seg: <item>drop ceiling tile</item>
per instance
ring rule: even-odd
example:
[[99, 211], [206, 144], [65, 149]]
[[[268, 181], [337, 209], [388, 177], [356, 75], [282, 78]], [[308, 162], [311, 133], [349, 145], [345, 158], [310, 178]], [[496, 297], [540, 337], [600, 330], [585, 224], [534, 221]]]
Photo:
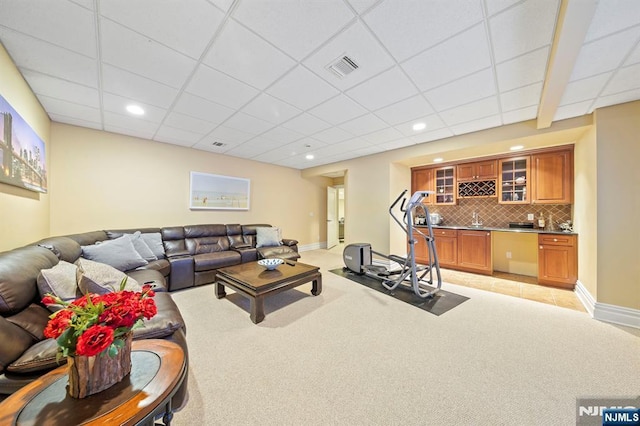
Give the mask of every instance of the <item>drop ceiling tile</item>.
[[605, 72], [613, 70], [622, 64], [626, 56], [636, 44], [640, 36], [640, 25], [628, 30], [588, 43], [584, 44], [577, 58], [570, 81], [573, 81]]
[[254, 137], [252, 134], [228, 127], [224, 126], [219, 126], [210, 133], [205, 139], [211, 143], [215, 142], [219, 142], [227, 144], [235, 145], [246, 142]]
[[599, 75], [571, 82], [567, 84], [563, 95], [560, 102], [560, 105], [564, 105], [573, 104], [578, 102], [596, 98], [602, 90], [613, 73], [605, 73]]
[[624, 65], [626, 66], [638, 63], [640, 63], [640, 43], [638, 43], [635, 48], [628, 57]]
[[178, 145], [191, 147], [202, 138], [202, 134], [176, 128], [164, 124], [160, 126], [153, 139], [157, 141], [165, 142]]
[[264, 93], [262, 93], [246, 105], [242, 110], [244, 112], [257, 118], [276, 124], [280, 124], [288, 120], [301, 113], [302, 111], [282, 101]]
[[224, 126], [255, 135], [260, 134], [274, 127], [274, 124], [246, 114], [242, 112], [237, 112], [223, 123]]
[[175, 99], [178, 93], [177, 89], [112, 66], [105, 64], [102, 67], [102, 87], [104, 91], [114, 94], [127, 97], [142, 102], [163, 108], [169, 108]]
[[[305, 66], [332, 85], [343, 91], [370, 78], [391, 67], [396, 63], [393, 59], [360, 21], [357, 21], [343, 31], [324, 45], [303, 62]], [[341, 78], [326, 67], [346, 55], [358, 65], [357, 69]]]
[[94, 19], [94, 14], [89, 10], [70, 2], [33, 1], [29, 2], [17, 1], [3, 1], [0, 16], [0, 25], [7, 27], [55, 45], [91, 58], [96, 58], [96, 39]]
[[51, 113], [49, 115], [50, 119], [54, 122], [68, 124], [80, 127], [102, 130], [102, 123], [89, 121], [78, 119], [74, 117], [68, 117], [61, 115]]
[[140, 128], [131, 129], [114, 125], [105, 125], [104, 128], [105, 131], [123, 135], [128, 136], [149, 140], [152, 140], [152, 138], [155, 133], [155, 129], [152, 130]]
[[94, 10], [94, 1], [92, 0], [69, 0], [72, 2], [89, 10]]
[[585, 39], [586, 42], [594, 40], [632, 26], [637, 25], [640, 21], [640, 2], [633, 0], [607, 0], [605, 1], [599, 1], [593, 18]]
[[417, 144], [419, 144], [437, 140], [444, 139], [455, 135], [453, 133], [449, 128], [443, 127], [443, 128], [436, 130], [422, 133], [418, 135], [410, 137]]
[[544, 79], [548, 57], [549, 48], [543, 48], [538, 50], [500, 64], [496, 68], [498, 87], [499, 92], [504, 92], [545, 80]]
[[425, 91], [488, 67], [492, 65], [488, 41], [484, 25], [480, 24], [404, 62], [401, 66], [420, 89], [421, 91]]
[[174, 106], [173, 111], [198, 118], [205, 121], [218, 124], [221, 123], [233, 114], [234, 110], [224, 106], [189, 93], [184, 92], [182, 94]]
[[318, 118], [306, 113], [304, 113], [282, 124], [282, 127], [295, 131], [303, 135], [311, 135], [332, 126], [330, 124]]
[[[445, 124], [437, 114], [433, 114], [426, 117], [423, 117], [419, 119], [416, 119], [393, 126], [405, 136], [412, 136], [416, 135], [420, 133], [428, 133], [435, 130], [439, 129], [445, 126]], [[417, 122], [422, 122], [426, 124], [425, 130], [417, 131], [413, 130], [413, 125]]]
[[229, 20], [203, 60], [205, 64], [234, 77], [256, 88], [264, 89], [295, 66], [295, 61], [235, 21]]
[[235, 0], [208, 0], [224, 12], [227, 12]]
[[619, 93], [625, 91], [632, 90], [640, 88], [640, 64], [634, 65], [619, 69], [617, 73], [615, 74], [602, 93], [603, 96]]
[[[556, 20], [559, 8], [559, 0], [528, 0], [493, 17], [489, 20], [494, 56], [497, 63], [504, 61], [551, 44], [553, 39]], [[527, 34], [525, 37], [515, 35]]]
[[606, 96], [599, 97], [596, 101], [594, 105], [592, 106], [591, 111], [595, 109], [607, 106], [613, 105], [620, 104], [633, 101], [640, 100], [640, 89], [635, 89], [620, 93]]
[[365, 21], [398, 61], [402, 61], [418, 53], [422, 50], [443, 41], [457, 33], [470, 27], [483, 19], [482, 2], [478, 0], [451, 0], [449, 1], [390, 1], [382, 2], [363, 17]]
[[271, 129], [260, 135], [261, 138], [267, 139], [278, 143], [279, 144], [287, 144], [303, 138], [304, 135], [301, 134], [292, 130], [290, 130], [282, 126], [278, 126]]
[[486, 5], [489, 16], [493, 15], [517, 3], [522, 0], [485, 0]]
[[401, 132], [394, 128], [387, 128], [381, 130], [364, 135], [362, 138], [369, 142], [374, 144], [378, 144], [386, 142], [393, 140], [401, 139], [405, 136]]
[[348, 0], [349, 4], [355, 9], [358, 14], [362, 14], [364, 12], [376, 3], [379, 1], [377, 0]]
[[389, 125], [374, 115], [372, 114], [367, 114], [344, 123], [339, 126], [342, 129], [356, 136], [360, 136], [390, 127]]
[[267, 93], [303, 110], [311, 108], [332, 97], [337, 95], [339, 91], [312, 73], [304, 67], [299, 65], [268, 89]]
[[218, 71], [204, 65], [200, 65], [195, 72], [185, 90], [190, 93], [222, 105], [234, 108], [238, 108], [245, 104], [259, 93], [258, 90], [244, 83], [230, 77]]
[[246, 144], [242, 144], [231, 148], [224, 154], [242, 158], [251, 159], [264, 153], [271, 149], [268, 147], [253, 146], [249, 146]]
[[100, 123], [102, 121], [99, 109], [47, 96], [39, 94], [38, 99], [48, 113], [93, 122]]
[[534, 105], [537, 107], [540, 101], [543, 84], [540, 82], [502, 93], [500, 95], [501, 108], [503, 112], [508, 111], [517, 110]]
[[217, 124], [206, 121], [187, 115], [182, 114], [174, 111], [168, 114], [164, 120], [163, 124], [172, 128], [184, 130], [201, 135], [201, 136], [206, 134], [213, 130], [213, 128], [217, 126]]
[[534, 105], [520, 109], [508, 111], [502, 113], [502, 120], [505, 125], [525, 121], [535, 119], [537, 116], [538, 105]]
[[[201, 140], [192, 146], [191, 148], [200, 150], [220, 155], [232, 155], [228, 154], [239, 145], [234, 145], [226, 144], [223, 146], [215, 146], [211, 144], [211, 141], [207, 141]], [[240, 155], [236, 155], [237, 157], [242, 158], [247, 158]]]
[[574, 104], [566, 105], [558, 107], [554, 116], [554, 121], [562, 120], [565, 119], [584, 115], [588, 113], [590, 107], [593, 102], [592, 100], [587, 100], [589, 101], [579, 102]]
[[98, 91], [94, 88], [85, 86], [61, 79], [25, 69], [21, 73], [33, 91], [37, 95], [42, 95], [96, 108], [100, 108]]
[[410, 138], [405, 138], [384, 142], [375, 146], [382, 149], [385, 151], [388, 151], [403, 148], [409, 146], [417, 144]]
[[88, 57], [28, 36], [22, 35], [0, 26], [0, 39], [14, 62], [21, 70], [25, 69], [37, 71], [44, 74], [91, 87], [98, 87], [97, 78], [97, 67], [96, 60]]
[[[241, 145], [245, 142], [241, 132], [235, 133], [234, 129], [223, 128], [219, 130], [217, 134], [212, 133], [206, 136], [193, 145], [193, 147], [199, 149], [220, 154], [225, 153], [236, 147]], [[250, 139], [252, 135], [245, 135]], [[224, 138], [220, 135], [227, 135]]]
[[496, 94], [494, 75], [492, 67], [431, 90], [424, 94], [436, 111], [440, 111], [448, 109]]
[[399, 124], [410, 120], [429, 115], [434, 112], [434, 110], [421, 94], [420, 94], [375, 111], [375, 115], [376, 115], [391, 125]]
[[502, 125], [502, 120], [500, 115], [493, 115], [495, 116], [486, 117], [481, 119], [468, 122], [449, 127], [456, 135], [464, 134], [500, 126]]
[[368, 111], [346, 96], [341, 94], [318, 106], [308, 112], [317, 117], [334, 125], [345, 122], [357, 117], [365, 114]]
[[130, 115], [126, 110], [127, 105], [131, 104], [135, 104], [143, 108], [145, 112], [143, 116], [130, 116], [134, 119], [148, 121], [160, 124], [168, 112], [166, 109], [160, 108], [139, 102], [132, 102], [131, 99], [107, 93], [104, 93], [102, 99], [103, 107], [104, 111], [109, 111], [117, 114]]
[[223, 20], [225, 14], [220, 10], [204, 0], [190, 0], [188, 6], [176, 1], [138, 0], [134, 2], [127, 0], [111, 0], [100, 3], [100, 14], [154, 40], [195, 59], [199, 59]]
[[270, 0], [264, 0], [259, 2], [240, 2], [233, 14], [234, 18], [241, 22], [249, 28], [298, 60], [302, 59], [346, 25], [355, 16], [342, 0], [324, 0], [320, 2], [309, 2]]
[[354, 137], [354, 134], [346, 131], [338, 127], [333, 127], [326, 130], [324, 130], [313, 135], [314, 138], [319, 140], [328, 144], [334, 144]]
[[128, 131], [123, 134], [139, 136], [140, 134], [149, 135], [147, 139], [152, 139], [152, 138], [160, 124], [125, 115], [124, 115], [109, 111], [104, 111], [103, 114], [105, 131], [108, 128], [114, 128], [125, 129]]
[[195, 65], [196, 61], [163, 45], [107, 19], [101, 19], [101, 52], [103, 62], [149, 78], [175, 88], [181, 88]]
[[440, 117], [448, 126], [452, 126], [463, 123], [476, 120], [498, 114], [499, 110], [497, 98], [493, 96], [485, 99], [473, 102], [469, 104], [451, 109], [440, 113]]
[[394, 67], [362, 83], [346, 92], [347, 95], [369, 110], [376, 110], [391, 104], [418, 94], [418, 91], [412, 83], [398, 67]]

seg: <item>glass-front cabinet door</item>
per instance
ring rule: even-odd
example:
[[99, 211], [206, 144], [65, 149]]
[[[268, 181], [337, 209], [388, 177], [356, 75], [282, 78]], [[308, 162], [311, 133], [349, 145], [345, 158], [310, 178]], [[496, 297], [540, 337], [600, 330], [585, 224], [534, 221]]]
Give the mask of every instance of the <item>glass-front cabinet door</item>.
[[498, 197], [499, 203], [504, 204], [530, 204], [530, 189], [528, 189], [530, 173], [530, 156], [523, 156], [521, 157], [502, 159], [499, 161], [498, 188], [499, 192]]
[[444, 167], [435, 169], [435, 192], [436, 190], [435, 204], [443, 205], [444, 204], [456, 204], [456, 182], [455, 169], [454, 165], [449, 167]]

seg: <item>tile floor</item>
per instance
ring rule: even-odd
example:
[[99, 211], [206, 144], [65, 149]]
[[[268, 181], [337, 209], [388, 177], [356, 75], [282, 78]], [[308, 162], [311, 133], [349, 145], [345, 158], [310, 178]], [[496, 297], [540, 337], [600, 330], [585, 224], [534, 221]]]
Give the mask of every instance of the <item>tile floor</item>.
[[549, 304], [582, 312], [586, 312], [586, 310], [574, 292], [571, 290], [549, 287], [536, 284], [536, 278], [527, 276], [500, 272], [496, 272], [491, 276], [487, 276], [462, 272], [448, 269], [441, 268], [441, 274], [444, 282], [481, 289]]

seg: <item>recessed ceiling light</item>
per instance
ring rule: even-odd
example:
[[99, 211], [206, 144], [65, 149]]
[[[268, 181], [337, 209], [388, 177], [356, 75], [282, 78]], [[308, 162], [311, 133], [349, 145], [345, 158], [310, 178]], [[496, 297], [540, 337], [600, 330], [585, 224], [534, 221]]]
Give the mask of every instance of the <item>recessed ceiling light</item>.
[[422, 122], [418, 122], [420, 123], [415, 123], [413, 126], [413, 130], [416, 131], [424, 130], [426, 127], [426, 123]]
[[438, 163], [443, 161], [443, 158], [437, 157], [439, 158], [435, 158], [434, 157], [433, 162]]
[[524, 146], [522, 145], [518, 145], [510, 147], [510, 150], [513, 151], [520, 150], [524, 148]]
[[312, 160], [314, 159], [314, 155], [312, 154], [308, 154], [304, 157], [308, 160]]
[[130, 113], [136, 115], [144, 115], [145, 112], [143, 108], [137, 105], [135, 105], [131, 104], [126, 107], [126, 110]]

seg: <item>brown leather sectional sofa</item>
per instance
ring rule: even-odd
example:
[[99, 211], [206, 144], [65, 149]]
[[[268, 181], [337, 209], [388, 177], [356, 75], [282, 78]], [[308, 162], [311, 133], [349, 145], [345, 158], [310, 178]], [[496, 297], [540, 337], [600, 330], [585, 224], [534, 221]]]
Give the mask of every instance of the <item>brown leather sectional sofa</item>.
[[[124, 272], [140, 284], [151, 283], [156, 291], [155, 301], [158, 308], [158, 314], [146, 322], [144, 327], [134, 330], [134, 339], [163, 338], [179, 343], [187, 355], [186, 328], [181, 314], [169, 292], [215, 282], [215, 273], [218, 268], [269, 257], [299, 258], [297, 241], [283, 238], [281, 245], [269, 247], [256, 247], [256, 228], [271, 225], [226, 225], [212, 224], [120, 230], [94, 231], [78, 234], [47, 238], [20, 248], [0, 253], [0, 400], [58, 365], [56, 358], [57, 345], [53, 339], [44, 339], [43, 331], [51, 313], [42, 305], [37, 282], [41, 270], [52, 268], [61, 260], [73, 263], [84, 254], [81, 246], [89, 246], [139, 231], [143, 234], [160, 234], [165, 254], [136, 269]], [[187, 378], [173, 399], [172, 407], [181, 407], [187, 399]]]

